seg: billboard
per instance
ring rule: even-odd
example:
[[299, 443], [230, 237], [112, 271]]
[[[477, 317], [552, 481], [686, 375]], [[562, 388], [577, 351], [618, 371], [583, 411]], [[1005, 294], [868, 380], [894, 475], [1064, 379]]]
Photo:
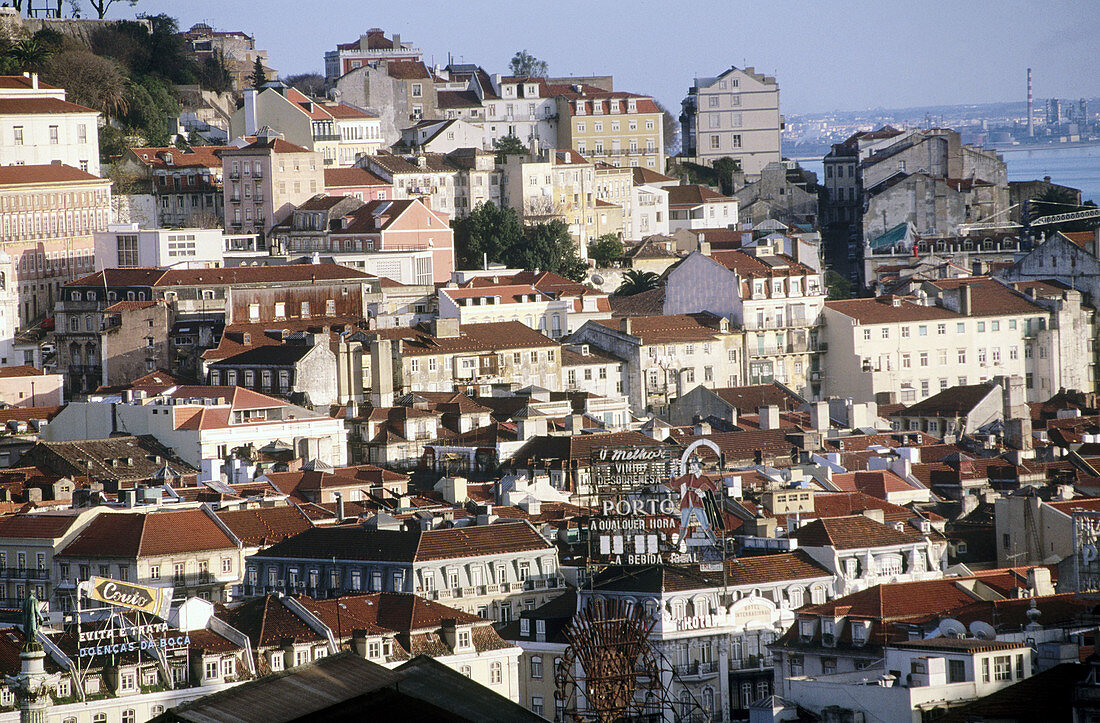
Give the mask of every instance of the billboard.
[[591, 485], [598, 500], [620, 500], [646, 489], [667, 483], [674, 471], [673, 449], [667, 445], [602, 447], [592, 450], [590, 457]]
[[136, 611], [154, 615], [162, 619], [167, 619], [172, 598], [173, 588], [152, 587], [100, 577], [90, 577], [87, 595], [91, 599]]

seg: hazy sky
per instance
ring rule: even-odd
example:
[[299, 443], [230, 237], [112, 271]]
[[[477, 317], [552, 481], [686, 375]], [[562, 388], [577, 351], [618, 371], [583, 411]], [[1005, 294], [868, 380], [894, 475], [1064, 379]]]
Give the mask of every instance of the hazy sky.
[[179, 18], [181, 29], [203, 20], [220, 30], [241, 30], [252, 34], [280, 74], [323, 70], [323, 53], [339, 42], [351, 42], [369, 27], [379, 27], [419, 46], [428, 62], [446, 63], [448, 53], [494, 72], [506, 72], [509, 58], [521, 47], [549, 62], [551, 75], [612, 74], [616, 88], [654, 95], [674, 112], [695, 75], [713, 75], [733, 65], [776, 75], [780, 85], [782, 110], [788, 113], [1025, 99], [1025, 68], [1032, 66], [1035, 97], [1100, 97], [1100, 31], [1095, 0], [916, 0], [900, 1], [776, 0], [750, 3], [727, 0], [555, 0], [551, 2], [484, 0], [389, 2], [358, 0], [293, 1], [289, 0], [142, 0], [132, 9], [121, 2], [112, 7], [111, 17], [164, 12]]

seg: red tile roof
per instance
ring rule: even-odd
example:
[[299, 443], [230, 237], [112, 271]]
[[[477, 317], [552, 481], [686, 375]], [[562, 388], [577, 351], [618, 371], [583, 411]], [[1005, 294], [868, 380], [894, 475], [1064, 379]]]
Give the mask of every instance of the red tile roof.
[[913, 321], [940, 320], [960, 320], [966, 318], [956, 313], [938, 306], [926, 306], [914, 303], [910, 300], [897, 297], [886, 296], [875, 298], [825, 301], [826, 308], [857, 320], [862, 324], [877, 324]]
[[267, 507], [220, 511], [215, 514], [245, 545], [267, 546], [296, 535], [312, 527], [312, 523], [297, 505], [285, 505], [276, 507]]
[[801, 547], [832, 547], [836, 549], [850, 549], [910, 544], [924, 540], [920, 533], [898, 530], [861, 515], [854, 515], [846, 517], [817, 519], [788, 534], [788, 538], [797, 539]]
[[97, 110], [55, 98], [43, 97], [20, 97], [18, 98], [0, 98], [0, 115], [25, 115], [48, 114], [86, 113], [98, 114]]
[[361, 167], [349, 167], [347, 168], [324, 168], [324, 175], [325, 188], [330, 189], [346, 187], [379, 186], [390, 187], [392, 184]]
[[85, 558], [114, 558], [133, 559], [212, 550], [237, 549], [236, 543], [200, 508], [180, 511], [139, 513], [101, 513], [58, 554], [66, 557]]
[[[643, 344], [679, 343], [696, 341], [703, 342], [721, 339], [722, 333], [718, 328], [719, 317], [706, 313], [631, 317], [629, 334], [639, 338]], [[621, 330], [623, 322], [619, 319], [602, 319], [594, 322], [612, 329]]]
[[0, 186], [14, 186], [31, 184], [64, 183], [91, 181], [103, 183], [109, 183], [109, 179], [104, 179], [73, 167], [61, 164], [47, 164], [43, 165], [14, 165], [0, 166]]

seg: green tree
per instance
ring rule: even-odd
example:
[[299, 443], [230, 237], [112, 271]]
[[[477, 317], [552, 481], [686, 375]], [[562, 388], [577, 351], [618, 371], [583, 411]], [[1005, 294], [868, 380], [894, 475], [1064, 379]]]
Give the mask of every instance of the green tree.
[[515, 210], [508, 207], [499, 207], [490, 202], [479, 204], [469, 215], [454, 222], [454, 233], [458, 268], [464, 269], [481, 268], [484, 262], [506, 263], [511, 249], [523, 239], [524, 229]]
[[524, 155], [528, 154], [529, 150], [516, 135], [510, 134], [493, 141], [493, 147], [496, 154], [496, 161], [499, 165], [505, 163], [506, 156], [511, 155]]
[[251, 77], [251, 81], [253, 88], [260, 89], [267, 80], [266, 74], [261, 60], [258, 55], [254, 61], [254, 65]]
[[128, 93], [127, 79], [123, 70], [117, 61], [97, 55], [86, 49], [68, 49], [51, 58], [44, 70], [44, 79], [48, 82], [65, 87], [68, 100], [98, 110], [110, 120], [125, 114], [128, 109], [127, 97]]
[[51, 49], [36, 38], [28, 38], [17, 43], [10, 51], [10, 55], [15, 61], [20, 71], [38, 72], [43, 68], [52, 55]]
[[833, 270], [828, 270], [825, 277], [825, 281], [828, 292], [827, 298], [830, 300], [838, 300], [851, 298], [852, 292], [852, 284], [850, 280]]
[[588, 257], [593, 260], [598, 267], [606, 267], [623, 256], [624, 248], [617, 235], [613, 234], [606, 234], [599, 237], [588, 246]]
[[559, 274], [574, 281], [583, 281], [589, 267], [579, 255], [577, 245], [570, 234], [566, 223], [558, 218], [547, 222], [539, 223], [526, 227], [523, 242], [513, 249], [510, 255], [512, 263], [528, 270], [537, 269]]
[[544, 61], [537, 58], [531, 55], [524, 49], [516, 53], [510, 61], [509, 66], [512, 75], [518, 77], [532, 77], [543, 78], [548, 76], [548, 64]]
[[643, 271], [631, 269], [623, 275], [623, 281], [614, 294], [621, 296], [630, 296], [654, 289], [658, 287], [660, 282], [660, 277], [656, 273], [649, 271]]
[[[1050, 186], [1036, 197], [1028, 201], [1028, 215], [1031, 223], [1045, 217], [1077, 211], [1096, 210], [1096, 204], [1091, 200], [1079, 205], [1077, 192], [1069, 188], [1056, 186]], [[1100, 217], [1094, 217], [1046, 225], [1042, 225], [1036, 228], [1050, 232], [1054, 231], [1065, 232], [1090, 231], [1100, 226]]]

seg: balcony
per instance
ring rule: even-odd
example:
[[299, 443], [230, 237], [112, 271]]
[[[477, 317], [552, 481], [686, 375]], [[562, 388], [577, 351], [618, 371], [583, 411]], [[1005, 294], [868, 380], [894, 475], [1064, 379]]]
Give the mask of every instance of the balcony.
[[43, 569], [21, 568], [14, 568], [6, 567], [0, 569], [0, 577], [7, 579], [45, 580], [50, 578], [49, 571]]
[[241, 196], [238, 194], [232, 194], [229, 199], [231, 203], [240, 203], [241, 201]]
[[229, 177], [232, 179], [238, 179], [242, 176], [241, 175], [239, 170], [234, 170], [229, 173]]
[[314, 141], [329, 142], [338, 142], [342, 140], [341, 136], [338, 134], [313, 134]]
[[718, 666], [715, 662], [703, 663], [696, 661], [691, 663], [683, 665], [677, 665], [674, 669], [676, 674], [681, 680], [688, 681], [703, 681], [717, 676], [718, 672]]

